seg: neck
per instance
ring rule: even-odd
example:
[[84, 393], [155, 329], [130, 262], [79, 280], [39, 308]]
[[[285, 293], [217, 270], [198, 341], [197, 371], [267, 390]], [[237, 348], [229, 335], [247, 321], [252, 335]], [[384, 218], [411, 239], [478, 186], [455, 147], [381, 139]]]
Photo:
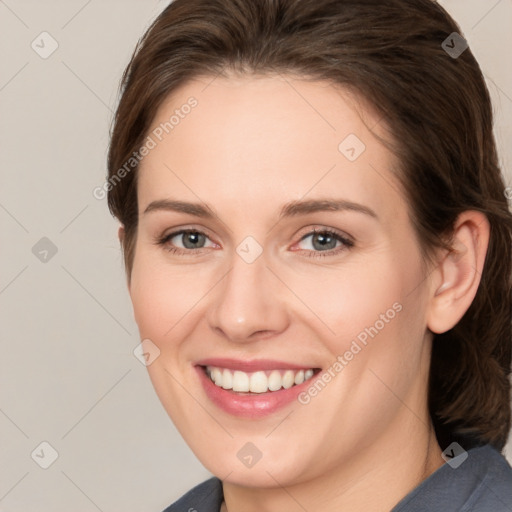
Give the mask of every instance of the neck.
[[403, 498], [444, 463], [434, 430], [429, 418], [423, 424], [407, 410], [402, 417], [397, 419], [397, 424], [402, 427], [400, 435], [384, 435], [366, 448], [346, 458], [338, 466], [318, 477], [285, 486], [276, 478], [276, 488], [250, 488], [227, 482], [223, 483], [225, 502], [220, 512], [274, 512], [284, 510], [291, 512], [304, 512], [304, 510], [321, 510], [328, 512], [342, 510], [349, 510], [353, 512], [388, 512]]

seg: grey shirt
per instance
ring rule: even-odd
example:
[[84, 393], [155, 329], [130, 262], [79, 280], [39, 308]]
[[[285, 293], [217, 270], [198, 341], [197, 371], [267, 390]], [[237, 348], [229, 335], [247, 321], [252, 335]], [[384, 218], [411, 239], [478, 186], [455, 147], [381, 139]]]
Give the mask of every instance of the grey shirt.
[[[502, 454], [490, 445], [485, 445], [467, 450], [468, 457], [460, 465], [445, 463], [401, 500], [390, 512], [512, 512], [512, 469]], [[218, 478], [214, 477], [195, 487], [162, 512], [219, 512], [223, 497], [222, 483]]]

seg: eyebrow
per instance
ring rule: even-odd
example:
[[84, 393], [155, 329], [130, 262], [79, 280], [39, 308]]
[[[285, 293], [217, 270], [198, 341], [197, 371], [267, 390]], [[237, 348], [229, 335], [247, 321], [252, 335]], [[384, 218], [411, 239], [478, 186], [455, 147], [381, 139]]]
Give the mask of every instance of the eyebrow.
[[[282, 207], [279, 217], [279, 219], [326, 211], [352, 211], [364, 214], [376, 219], [378, 219], [377, 214], [370, 208], [361, 204], [342, 199], [322, 199], [312, 200], [298, 200], [287, 203]], [[210, 219], [217, 216], [212, 207], [204, 203], [196, 203], [167, 199], [152, 201], [144, 210], [144, 214], [154, 211], [172, 211], [179, 212], [203, 218]]]

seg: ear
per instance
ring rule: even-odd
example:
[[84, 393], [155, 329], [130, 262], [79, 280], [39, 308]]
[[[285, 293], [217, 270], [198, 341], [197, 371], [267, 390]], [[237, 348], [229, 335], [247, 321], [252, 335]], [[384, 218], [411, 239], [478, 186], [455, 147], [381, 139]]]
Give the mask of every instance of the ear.
[[433, 333], [443, 333], [454, 327], [468, 310], [476, 294], [480, 283], [489, 241], [490, 229], [489, 221], [483, 213], [476, 211], [466, 211], [459, 216], [456, 222], [453, 235], [451, 251], [444, 251], [438, 264], [431, 276], [431, 282], [432, 286], [427, 313], [427, 326]]
[[119, 229], [118, 230], [118, 238], [122, 247], [124, 244], [125, 234], [125, 230], [124, 225], [120, 225]]
[[[121, 247], [124, 251], [125, 237], [125, 230], [124, 225], [120, 225], [120, 226], [118, 230], [118, 238], [121, 245]], [[126, 276], [128, 291], [130, 291], [130, 279], [128, 273]]]

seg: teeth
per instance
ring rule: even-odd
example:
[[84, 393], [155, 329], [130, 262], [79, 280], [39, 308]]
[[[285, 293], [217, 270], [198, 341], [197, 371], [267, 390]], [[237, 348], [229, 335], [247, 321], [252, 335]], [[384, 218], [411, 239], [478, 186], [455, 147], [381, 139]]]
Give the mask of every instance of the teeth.
[[284, 370], [258, 371], [251, 373], [230, 370], [225, 368], [206, 366], [206, 373], [217, 386], [227, 390], [231, 389], [236, 392], [241, 392], [264, 393], [270, 391], [279, 391], [281, 388], [288, 389], [295, 385], [301, 384], [312, 377], [314, 374], [314, 369], [302, 370]]
[[287, 370], [284, 375], [283, 378], [282, 383], [283, 381], [283, 388], [288, 389], [294, 385], [295, 373], [291, 370]]
[[260, 393], [268, 391], [268, 379], [263, 371], [257, 371], [259, 372], [252, 373], [249, 380], [249, 392]]
[[298, 385], [304, 382], [305, 378], [305, 372], [302, 370], [300, 370], [295, 376], [294, 382], [297, 386]]
[[[234, 371], [233, 376], [233, 385], [232, 390], [240, 392], [249, 392], [249, 376], [247, 373], [239, 371]], [[217, 383], [214, 379], [215, 385], [222, 385], [222, 383]]]
[[282, 378], [280, 372], [277, 370], [273, 370], [270, 374], [268, 378], [268, 389], [271, 391], [275, 391], [279, 390], [282, 386]]
[[212, 379], [215, 383], [216, 384], [220, 386], [222, 385], [222, 371], [218, 368], [214, 368], [212, 372]]
[[229, 370], [225, 369], [223, 370], [222, 379], [222, 387], [225, 389], [232, 389], [233, 387], [233, 376], [232, 374]]

